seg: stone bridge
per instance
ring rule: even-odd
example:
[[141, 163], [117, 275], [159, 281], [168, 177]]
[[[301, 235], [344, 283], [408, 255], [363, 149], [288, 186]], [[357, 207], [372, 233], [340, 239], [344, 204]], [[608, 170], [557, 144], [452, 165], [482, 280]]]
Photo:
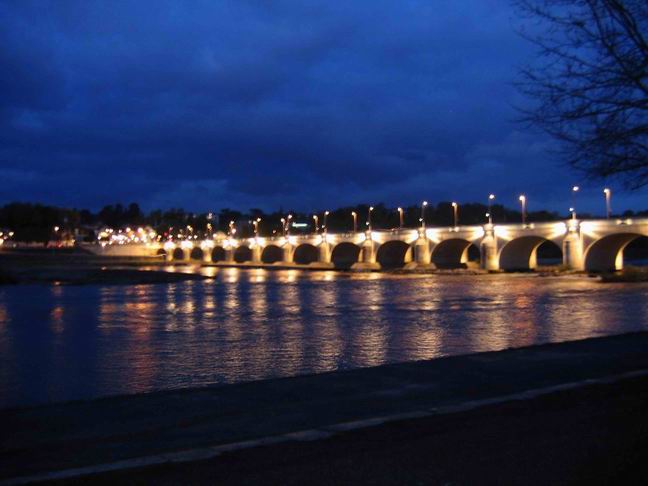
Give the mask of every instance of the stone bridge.
[[537, 251], [540, 245], [548, 241], [556, 245], [562, 252], [562, 263], [565, 268], [576, 270], [597, 271], [620, 270], [623, 266], [623, 250], [635, 238], [648, 235], [648, 219], [598, 220], [572, 220], [545, 223], [507, 224], [368, 231], [362, 233], [295, 235], [285, 237], [236, 239], [226, 237], [200, 241], [170, 241], [160, 244], [152, 244], [147, 247], [148, 254], [165, 255], [167, 261], [196, 261], [229, 264], [268, 264], [330, 268], [376, 269], [403, 266], [407, 268], [458, 268], [478, 265], [485, 270], [531, 270], [537, 267]]

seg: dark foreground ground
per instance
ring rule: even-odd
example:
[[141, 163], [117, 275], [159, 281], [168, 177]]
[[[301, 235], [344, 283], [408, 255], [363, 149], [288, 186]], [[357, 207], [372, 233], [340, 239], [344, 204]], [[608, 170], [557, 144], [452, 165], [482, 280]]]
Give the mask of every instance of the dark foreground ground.
[[[0, 482], [20, 477], [53, 478], [63, 470], [69, 482], [176, 484], [204, 483], [227, 484], [600, 484], [647, 484], [648, 392], [648, 332], [355, 370], [234, 385], [109, 398], [0, 411]], [[111, 466], [120, 471], [106, 473]]]
[[236, 485], [257, 484], [298, 485], [365, 484], [449, 485], [454, 484], [647, 484], [648, 477], [648, 377], [607, 385], [596, 385], [557, 393], [526, 401], [514, 401], [501, 405], [483, 407], [470, 412], [449, 414], [425, 419], [407, 420], [349, 432], [324, 440], [276, 445], [229, 453], [210, 460], [94, 476], [59, 484], [219, 484]]

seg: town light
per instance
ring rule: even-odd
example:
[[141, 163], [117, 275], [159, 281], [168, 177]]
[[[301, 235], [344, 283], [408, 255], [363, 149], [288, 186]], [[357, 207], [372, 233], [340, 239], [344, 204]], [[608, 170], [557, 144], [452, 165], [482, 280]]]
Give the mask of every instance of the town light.
[[490, 194], [488, 198], [488, 214], [487, 212], [488, 223], [492, 225], [493, 222], [492, 217], [492, 203], [495, 199], [495, 195], [494, 194]]
[[327, 218], [329, 214], [329, 212], [328, 210], [324, 212], [323, 226], [322, 228], [324, 233], [327, 233]]
[[315, 227], [315, 234], [319, 233], [318, 232], [318, 225], [319, 219], [317, 215], [314, 215], [312, 216], [314, 221]]
[[576, 193], [580, 190], [579, 186], [575, 185], [572, 188], [572, 206], [570, 209], [571, 215], [574, 220], [576, 219]]
[[427, 201], [423, 201], [422, 203], [421, 210], [421, 216], [420, 220], [421, 224], [421, 228], [425, 228], [425, 208], [427, 207], [428, 203]]
[[603, 192], [605, 196], [606, 208], [606, 215], [607, 219], [611, 219], [611, 190], [608, 188], [604, 188]]
[[519, 200], [521, 204], [522, 214], [522, 224], [525, 225], [526, 223], [526, 196], [524, 195], [519, 195]]
[[356, 233], [357, 233], [357, 213], [354, 211], [351, 212], [351, 213], [353, 220], [353, 232]]
[[371, 230], [371, 214], [374, 209], [374, 207], [372, 206], [370, 206], [368, 211], [368, 215], [366, 224], [368, 229]]
[[289, 235], [290, 227], [290, 221], [293, 217], [293, 215], [292, 214], [288, 214], [286, 222], [285, 233], [285, 235]]
[[454, 227], [457, 228], [458, 226], [458, 205], [456, 202], [452, 202], [451, 204], [453, 209], [453, 213]]
[[403, 209], [402, 207], [398, 207], [399, 219], [399, 228], [402, 229], [404, 224], [403, 217]]

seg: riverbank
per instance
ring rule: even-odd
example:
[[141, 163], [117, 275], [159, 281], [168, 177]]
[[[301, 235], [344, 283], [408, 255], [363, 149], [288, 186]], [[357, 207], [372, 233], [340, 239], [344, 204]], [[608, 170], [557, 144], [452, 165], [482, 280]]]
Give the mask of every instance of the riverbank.
[[[590, 385], [523, 400], [513, 400], [468, 411], [444, 414], [424, 418], [403, 420], [341, 433], [327, 439], [284, 443], [229, 452], [213, 459], [156, 466], [83, 477], [83, 484], [150, 484], [293, 485], [370, 484], [374, 485], [523, 484], [527, 485], [566, 484], [606, 485], [613, 484], [636, 484], [648, 475], [648, 464], [645, 459], [648, 448], [648, 426], [645, 419], [648, 400], [648, 378], [643, 377], [606, 384]], [[56, 481], [67, 485], [71, 481]]]
[[[462, 462], [452, 457], [451, 450], [463, 450], [462, 461], [489, 465], [488, 458], [497, 455], [501, 461], [510, 460], [514, 451], [523, 452], [530, 463], [535, 453], [558, 457], [558, 451], [570, 452], [572, 442], [586, 447], [597, 428], [588, 434], [576, 405], [587, 402], [589, 394], [559, 398], [560, 407], [541, 401], [537, 407], [526, 401], [590, 385], [623, 387], [623, 393], [602, 392], [604, 397], [629, 397], [644, 402], [645, 381], [618, 381], [624, 379], [643, 380], [648, 368], [648, 332], [617, 336], [345, 371], [208, 388], [182, 390], [1, 410], [0, 423], [4, 431], [0, 444], [0, 478], [5, 479], [26, 476], [74, 478], [94, 472], [129, 469], [119, 480], [149, 481], [147, 474], [180, 478], [189, 471], [204, 471], [210, 481], [221, 474], [222, 482], [234, 484], [267, 476], [270, 483], [297, 484], [312, 473], [320, 484], [362, 477], [371, 470], [389, 480], [410, 459], [417, 458], [419, 472], [436, 465], [436, 472], [460, 468]], [[591, 421], [608, 434], [617, 434], [616, 421], [602, 422], [601, 408], [590, 406]], [[624, 433], [642, 431], [643, 422], [618, 430], [615, 444], [626, 447], [633, 438]], [[635, 417], [624, 413], [624, 404], [612, 401], [605, 406], [616, 418]], [[170, 461], [186, 464], [178, 469], [150, 469], [131, 477], [139, 466], [159, 467]], [[465, 425], [470, 417], [449, 414], [465, 413], [482, 412], [474, 431]], [[592, 455], [578, 455], [593, 468], [599, 466]], [[517, 470], [534, 480], [533, 470], [522, 467]], [[528, 422], [523, 418], [536, 407], [537, 415]], [[352, 430], [370, 436], [357, 436], [346, 443]], [[365, 448], [367, 442], [376, 445], [375, 454]], [[493, 412], [481, 408], [488, 406], [502, 407]], [[388, 427], [372, 433], [370, 426]], [[519, 402], [512, 409], [506, 404], [512, 400]], [[534, 444], [534, 433], [542, 433]], [[569, 441], [561, 431], [568, 430]], [[304, 446], [303, 440], [316, 442]]]

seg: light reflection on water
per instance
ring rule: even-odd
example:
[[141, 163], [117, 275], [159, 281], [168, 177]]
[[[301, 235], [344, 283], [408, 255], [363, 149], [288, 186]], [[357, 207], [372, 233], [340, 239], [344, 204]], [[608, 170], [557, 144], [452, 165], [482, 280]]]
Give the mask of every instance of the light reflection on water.
[[402, 276], [374, 274], [355, 275], [331, 272], [271, 271], [260, 269], [209, 269], [215, 280], [152, 285], [116, 286], [8, 286], [0, 289], [0, 407], [33, 403], [244, 381], [369, 366], [459, 354], [648, 329], [648, 284], [601, 284], [586, 278], [546, 278], [518, 275], [452, 276]]

